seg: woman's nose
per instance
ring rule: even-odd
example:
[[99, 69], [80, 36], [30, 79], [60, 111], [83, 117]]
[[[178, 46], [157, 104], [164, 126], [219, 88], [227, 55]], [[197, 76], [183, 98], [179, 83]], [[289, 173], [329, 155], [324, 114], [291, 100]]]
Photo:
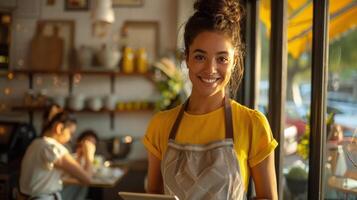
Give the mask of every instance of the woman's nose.
[[208, 62], [207, 61], [206, 70], [207, 71], [211, 73], [216, 73], [217, 71], [217, 64], [215, 60], [216, 59], [213, 59]]

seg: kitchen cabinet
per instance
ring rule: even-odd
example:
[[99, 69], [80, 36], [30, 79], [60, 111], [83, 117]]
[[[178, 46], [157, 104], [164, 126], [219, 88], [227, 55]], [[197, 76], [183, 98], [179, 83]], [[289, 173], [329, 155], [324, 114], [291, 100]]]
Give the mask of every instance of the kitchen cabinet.
[[[103, 76], [107, 76], [110, 80], [110, 93], [114, 95], [115, 87], [115, 79], [122, 77], [141, 77], [147, 79], [154, 84], [153, 73], [139, 73], [135, 72], [131, 73], [126, 73], [115, 71], [84, 70], [13, 70], [8, 72], [11, 74], [24, 74], [28, 76], [29, 84], [29, 90], [33, 89], [34, 75], [40, 74], [41, 75], [63, 75], [68, 77], [68, 87], [69, 95], [73, 95], [73, 90], [74, 80], [76, 76], [89, 75]], [[118, 104], [114, 110], [101, 109], [96, 111], [88, 109], [74, 110], [66, 109], [74, 112], [87, 113], [107, 113], [110, 115], [111, 123], [110, 122], [111, 129], [114, 129], [114, 120], [115, 114], [121, 113], [136, 112], [152, 112], [154, 109], [154, 102], [123, 102], [124, 105]], [[45, 107], [43, 106], [31, 106], [25, 105], [23, 106], [18, 106], [11, 108], [15, 111], [25, 111], [29, 113], [30, 121], [32, 124], [34, 112], [43, 111]]]

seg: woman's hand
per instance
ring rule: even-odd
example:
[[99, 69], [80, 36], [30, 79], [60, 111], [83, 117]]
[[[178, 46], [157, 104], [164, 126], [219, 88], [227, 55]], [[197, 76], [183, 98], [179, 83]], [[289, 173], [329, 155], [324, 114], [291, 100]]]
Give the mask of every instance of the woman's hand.
[[84, 140], [81, 145], [82, 147], [82, 149], [83, 155], [86, 160], [88, 159], [88, 161], [93, 162], [96, 149], [96, 147], [92, 142], [88, 140]]
[[76, 158], [79, 163], [82, 158], [83, 156], [83, 151], [82, 144], [77, 144], [76, 151], [75, 149], [76, 157]]

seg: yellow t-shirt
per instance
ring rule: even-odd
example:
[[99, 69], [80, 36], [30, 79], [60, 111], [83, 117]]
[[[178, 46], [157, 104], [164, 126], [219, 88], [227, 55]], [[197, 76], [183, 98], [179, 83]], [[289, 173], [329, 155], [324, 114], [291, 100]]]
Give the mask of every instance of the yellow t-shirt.
[[[272, 134], [268, 121], [263, 114], [258, 111], [250, 109], [232, 100], [231, 100], [234, 137], [234, 146], [239, 164], [243, 181], [245, 186], [245, 190], [247, 191], [249, 176], [249, 168], [254, 167], [266, 158], [269, 154], [273, 152], [276, 146], [278, 145]], [[194, 144], [204, 144], [219, 140], [223, 140], [225, 137], [224, 106], [207, 114], [199, 115], [193, 115], [186, 112], [184, 114], [177, 132], [175, 141], [179, 143]], [[180, 110], [182, 105], [180, 105], [170, 110], [159, 112], [151, 119], [145, 136], [143, 142], [148, 151], [161, 160], [162, 160], [167, 147], [169, 135], [172, 127]]]

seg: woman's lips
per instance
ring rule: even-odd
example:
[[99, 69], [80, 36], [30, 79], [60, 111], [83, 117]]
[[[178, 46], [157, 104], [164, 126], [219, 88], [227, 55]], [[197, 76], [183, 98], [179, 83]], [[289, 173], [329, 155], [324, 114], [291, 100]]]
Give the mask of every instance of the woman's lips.
[[200, 80], [205, 83], [211, 84], [216, 82], [221, 78], [217, 77], [199, 77]]

